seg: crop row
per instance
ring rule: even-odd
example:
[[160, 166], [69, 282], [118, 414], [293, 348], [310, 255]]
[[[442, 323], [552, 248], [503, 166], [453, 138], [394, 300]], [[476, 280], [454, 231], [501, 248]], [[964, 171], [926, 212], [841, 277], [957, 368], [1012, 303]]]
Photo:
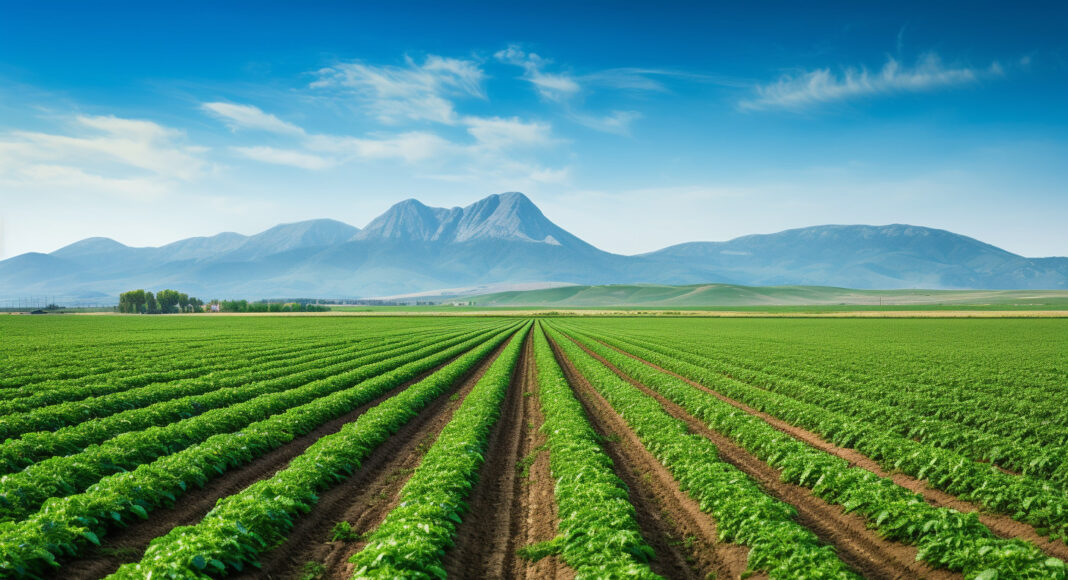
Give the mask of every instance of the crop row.
[[[48, 408], [57, 404], [82, 402], [87, 404], [83, 411], [86, 418], [108, 412], [104, 403], [112, 395], [125, 396], [128, 403], [135, 406], [137, 394], [147, 397], [149, 401], [174, 388], [188, 389], [190, 384], [204, 386], [210, 389], [215, 384], [227, 381], [261, 380], [255, 377], [277, 368], [309, 361], [335, 352], [354, 351], [402, 343], [411, 339], [410, 335], [372, 337], [362, 340], [346, 340], [306, 346], [290, 346], [282, 350], [271, 350], [252, 349], [237, 356], [232, 353], [227, 354], [222, 365], [212, 371], [189, 377], [184, 371], [143, 373], [123, 380], [107, 381], [103, 378], [78, 386], [69, 385], [32, 391], [32, 395], [0, 402], [0, 438], [10, 437], [17, 433], [19, 414], [31, 411], [39, 414], [39, 420], [44, 428], [55, 429]], [[463, 329], [447, 329], [439, 332], [461, 332]], [[176, 356], [188, 365], [189, 361]], [[32, 417], [25, 420], [32, 425]], [[105, 408], [97, 412], [96, 406]], [[143, 363], [136, 368], [144, 369]]]
[[542, 429], [547, 438], [551, 474], [556, 481], [555, 494], [559, 517], [559, 535], [550, 542], [553, 550], [539, 550], [539, 555], [558, 552], [566, 563], [581, 577], [622, 578], [656, 578], [646, 562], [655, 554], [640, 534], [634, 506], [630, 503], [626, 485], [615, 473], [612, 461], [599, 445], [598, 438], [555, 359], [549, 343], [539, 327], [533, 336], [539, 397], [544, 418]]
[[[93, 421], [85, 421], [56, 430], [26, 433], [21, 438], [9, 440], [0, 445], [0, 473], [9, 473], [50, 457], [60, 457], [80, 452], [89, 445], [103, 442], [118, 435], [188, 419], [215, 409], [232, 406], [269, 393], [279, 392], [325, 377], [336, 371], [379, 361], [383, 353], [396, 356], [426, 345], [427, 341], [424, 337], [421, 342], [411, 341], [364, 350], [355, 347], [343, 350], [328, 358], [313, 354], [310, 360], [294, 360], [290, 366], [272, 366], [272, 372], [265, 375], [257, 371], [231, 381], [218, 381], [213, 384], [199, 385], [191, 392], [208, 391], [202, 394], [181, 395], [187, 391], [183, 389], [171, 393], [159, 392], [159, 399], [169, 394], [179, 397], [138, 408], [132, 401], [123, 406], [122, 400], [113, 402], [118, 409], [131, 408]], [[268, 380], [254, 380], [252, 376], [272, 377]], [[438, 339], [446, 342], [454, 337], [446, 336]], [[143, 396], [138, 396], [138, 402], [144, 402]]]
[[399, 493], [399, 504], [388, 513], [381, 524], [366, 537], [367, 545], [350, 560], [356, 567], [354, 578], [446, 578], [442, 560], [445, 550], [452, 544], [457, 525], [466, 509], [465, 500], [478, 480], [491, 429], [500, 416], [500, 407], [508, 391], [530, 324], [528, 323], [497, 358], [464, 399]]
[[[62, 393], [80, 387], [96, 387], [104, 393], [114, 390], [137, 387], [155, 383], [203, 376], [216, 370], [242, 366], [254, 360], [277, 360], [310, 348], [338, 346], [354, 342], [350, 339], [318, 342], [312, 345], [245, 343], [229, 344], [212, 350], [208, 343], [194, 350], [183, 349], [181, 345], [168, 340], [164, 342], [170, 350], [169, 355], [155, 359], [144, 356], [137, 350], [127, 346], [119, 347], [120, 352], [112, 352], [104, 355], [116, 368], [108, 370], [92, 367], [90, 362], [77, 358], [70, 358], [60, 365], [55, 365], [49, 370], [56, 371], [65, 367], [86, 369], [86, 374], [67, 378], [51, 379], [47, 370], [36, 377], [36, 381], [19, 387], [0, 390], [4, 400], [0, 409], [7, 412], [11, 406], [25, 403], [22, 399], [29, 397], [41, 398], [48, 394]], [[76, 354], [64, 352], [67, 357], [77, 357]]]
[[288, 378], [277, 392], [269, 392], [241, 403], [209, 411], [191, 418], [117, 436], [100, 445], [95, 445], [73, 455], [49, 458], [0, 479], [0, 518], [13, 519], [24, 517], [39, 507], [46, 499], [66, 496], [83, 490], [104, 476], [135, 467], [202, 441], [212, 435], [234, 431], [247, 425], [353, 385], [408, 363], [420, 360], [465, 338], [461, 337], [445, 342], [432, 341], [430, 345], [398, 354], [391, 351], [336, 364]]
[[[24, 390], [10, 390], [6, 399], [0, 402], [0, 417], [42, 408], [51, 405], [107, 395], [144, 387], [156, 387], [183, 380], [201, 380], [209, 378], [220, 371], [241, 370], [247, 367], [250, 359], [254, 358], [259, 363], [283, 360], [308, 350], [273, 347], [269, 349], [254, 349], [246, 355], [227, 352], [216, 362], [201, 366], [184, 357], [175, 356], [185, 366], [172, 370], [153, 370], [146, 373], [143, 363], [136, 366], [135, 374], [119, 379], [98, 375], [74, 384], [65, 382], [46, 385], [35, 385]], [[345, 343], [335, 345], [320, 345], [310, 350], [329, 350]]]
[[689, 432], [687, 425], [664, 411], [657, 401], [619, 378], [606, 367], [553, 329], [550, 334], [567, 358], [628, 424], [642, 443], [674, 476], [684, 491], [699, 503], [700, 507], [714, 518], [721, 539], [750, 547], [749, 571], [766, 571], [773, 578], [817, 577], [822, 578], [853, 578], [857, 577], [837, 557], [833, 549], [820, 543], [815, 535], [795, 521], [796, 510], [791, 506], [766, 495], [757, 484], [736, 468], [719, 458], [716, 446], [708, 439]]
[[779, 431], [758, 417], [741, 412], [735, 407], [691, 385], [588, 338], [572, 333], [588, 348], [604, 358], [627, 375], [661, 394], [770, 465], [780, 470], [783, 480], [812, 489], [816, 495], [831, 503], [859, 513], [885, 538], [917, 545], [920, 558], [937, 567], [962, 572], [968, 578], [1010, 577], [1015, 578], [1065, 578], [1065, 565], [1061, 560], [1046, 557], [1035, 545], [1019, 540], [998, 538], [980, 522], [976, 514], [965, 514], [952, 510], [930, 506], [918, 495], [859, 467], [852, 467], [844, 460], [809, 446]]
[[[1007, 474], [983, 463], [978, 463], [950, 450], [937, 448], [894, 433], [887, 432], [864, 421], [824, 408], [833, 406], [801, 402], [774, 392], [753, 387], [677, 359], [677, 354], [665, 354], [628, 343], [624, 349], [662, 367], [676, 372], [731, 398], [790, 423], [812, 431], [838, 445], [855, 449], [873, 459], [889, 470], [896, 470], [929, 482], [932, 486], [987, 508], [1033, 525], [1041, 532], [1060, 539], [1068, 538], [1068, 499], [1062, 486], [1026, 476]], [[615, 341], [604, 339], [610, 344]]]
[[372, 408], [334, 434], [319, 439], [284, 469], [236, 494], [224, 498], [196, 525], [179, 527], [152, 542], [140, 562], [123, 565], [112, 578], [206, 578], [230, 570], [240, 570], [257, 561], [258, 555], [283, 540], [291, 529], [295, 517], [309, 510], [317, 501], [316, 493], [342, 481], [356, 471], [365, 458], [432, 401], [447, 392], [466, 374], [514, 332], [514, 326], [458, 358], [435, 373]]
[[[1013, 360], [1008, 373], [990, 359], [964, 356], [965, 368], [952, 368], [956, 374], [950, 381], [943, 361], [914, 361], [888, 369], [885, 361], [877, 366], [878, 372], [835, 371], [836, 363], [856, 361], [865, 349], [859, 346], [844, 353], [837, 353], [827, 347], [824, 351], [787, 354], [777, 350], [775, 357], [766, 356], [766, 350], [739, 350], [739, 346], [723, 341], [711, 341], [707, 337], [693, 336], [686, 343], [670, 345], [699, 356], [715, 352], [714, 363], [724, 371], [739, 377], [754, 373], [789, 378], [832, 389], [844, 394], [853, 393], [858, 386], [867, 386], [865, 398], [899, 408], [908, 408], [925, 417], [951, 421], [986, 432], [1036, 444], [1068, 445], [1068, 409], [1049, 394], [1060, 387], [1056, 379], [1042, 380], [1044, 373], [1021, 368], [1021, 360]], [[639, 343], [670, 344], [670, 336], [642, 334]], [[1011, 388], [1013, 397], [1004, 397], [1005, 388]], [[880, 349], [875, 356], [885, 357], [886, 349]], [[939, 349], [936, 358], [944, 353]]]
[[[133, 519], [144, 518], [156, 508], [172, 504], [192, 486], [201, 486], [230, 469], [241, 466], [334, 418], [341, 416], [465, 352], [487, 352], [487, 337], [481, 334], [464, 342], [337, 392], [254, 423], [237, 432], [215, 435], [201, 443], [132, 470], [104, 478], [81, 494], [47, 500], [40, 510], [23, 521], [0, 523], [0, 575], [31, 575], [49, 566], [56, 566], [58, 557], [76, 555], [85, 544], [94, 543], [111, 527]], [[489, 339], [490, 343], [502, 341], [510, 330], [505, 329]], [[304, 452], [304, 456], [315, 457], [321, 447], [311, 450], [318, 442]], [[349, 431], [347, 426], [331, 438], [343, 440]], [[472, 354], [468, 353], [455, 361], [468, 360]]]
[[811, 382], [776, 376], [768, 372], [729, 365], [718, 359], [689, 353], [684, 346], [612, 336], [613, 340], [657, 351], [741, 381], [856, 418], [893, 431], [905, 437], [940, 447], [955, 450], [975, 460], [989, 462], [1030, 475], [1058, 482], [1063, 486], [1068, 484], [1068, 449], [1060, 443], [1068, 439], [1068, 427], [1035, 417], [1019, 417], [990, 411], [985, 401], [973, 402], [967, 417], [948, 420], [938, 418], [939, 408], [954, 399], [945, 393], [932, 394], [909, 389], [894, 389], [878, 383], [852, 383], [831, 388], [816, 386]]

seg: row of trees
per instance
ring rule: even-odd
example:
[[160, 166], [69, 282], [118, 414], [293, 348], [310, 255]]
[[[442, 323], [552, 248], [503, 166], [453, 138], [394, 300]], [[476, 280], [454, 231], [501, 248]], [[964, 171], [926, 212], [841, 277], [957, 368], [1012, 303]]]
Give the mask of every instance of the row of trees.
[[291, 302], [287, 303], [279, 302], [249, 302], [246, 300], [224, 300], [218, 303], [222, 312], [319, 312], [330, 311], [329, 307], [299, 302]]
[[149, 291], [140, 289], [121, 293], [119, 297], [118, 311], [124, 313], [161, 314], [203, 311], [204, 302], [196, 297], [191, 297], [186, 294], [170, 289], [161, 290], [155, 294]]
[[182, 313], [207, 311], [212, 312], [321, 312], [330, 310], [328, 307], [300, 302], [249, 302], [245, 300], [213, 300], [207, 304], [200, 299], [169, 289], [161, 290], [154, 294], [149, 291], [138, 289], [119, 294], [118, 311], [122, 313], [159, 314]]

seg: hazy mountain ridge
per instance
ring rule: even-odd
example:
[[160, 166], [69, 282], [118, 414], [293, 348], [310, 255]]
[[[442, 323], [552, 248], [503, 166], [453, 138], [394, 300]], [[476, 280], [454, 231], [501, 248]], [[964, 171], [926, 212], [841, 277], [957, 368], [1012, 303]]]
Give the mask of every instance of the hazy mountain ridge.
[[133, 248], [107, 238], [87, 238], [48, 254], [30, 253], [0, 261], [0, 296], [51, 294], [71, 296], [110, 296], [127, 289], [173, 287], [201, 296], [256, 298], [290, 296], [352, 297], [397, 294], [452, 287], [511, 282], [559, 281], [578, 284], [641, 283], [672, 284], [722, 283], [752, 285], [826, 285], [852, 288], [1037, 289], [1068, 289], [1068, 258], [1025, 258], [980, 241], [943, 230], [900, 224], [883, 226], [825, 225], [740, 237], [724, 242], [690, 242], [631, 257], [602, 251], [554, 224], [522, 193], [494, 194], [465, 207], [433, 208], [413, 199], [401, 201], [361, 229], [335, 220], [321, 219], [280, 225], [251, 236], [228, 232], [213, 236], [191, 238], [154, 248]]

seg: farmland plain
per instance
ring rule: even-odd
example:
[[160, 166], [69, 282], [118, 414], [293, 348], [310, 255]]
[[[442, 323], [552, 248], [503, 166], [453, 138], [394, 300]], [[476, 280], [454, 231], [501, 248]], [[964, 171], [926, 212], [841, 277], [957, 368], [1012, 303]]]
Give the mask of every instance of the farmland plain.
[[0, 322], [0, 577], [89, 578], [572, 578], [1066, 578], [1068, 522], [1068, 320], [1064, 319], [573, 317], [529, 314], [525, 316], [246, 316], [9, 316]]

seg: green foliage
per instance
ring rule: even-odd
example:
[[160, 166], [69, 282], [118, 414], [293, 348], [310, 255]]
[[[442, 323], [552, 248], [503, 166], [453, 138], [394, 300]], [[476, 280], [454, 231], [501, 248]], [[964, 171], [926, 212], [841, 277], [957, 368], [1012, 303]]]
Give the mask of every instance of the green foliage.
[[349, 522], [345, 521], [341, 521], [334, 525], [331, 531], [331, 541], [351, 542], [358, 541], [360, 537], [360, 534], [354, 530]]
[[[984, 573], [1016, 578], [1065, 578], [1065, 566], [1060, 560], [1046, 557], [1036, 546], [1017, 539], [1000, 539], [980, 523], [976, 515], [930, 506], [918, 495], [859, 467], [851, 467], [846, 461], [788, 437], [758, 417], [740, 412], [733, 406], [702, 390], [581, 335], [572, 333], [589, 348], [635, 379], [640, 381], [682, 407], [717, 431], [730, 438], [760, 459], [781, 470], [785, 481], [809, 488], [826, 501], [862, 515], [886, 538], [916, 545], [919, 549], [919, 557], [936, 567], [959, 571], [970, 579]], [[572, 345], [572, 351], [579, 360], [595, 360]]]
[[652, 549], [641, 536], [634, 508], [630, 503], [626, 486], [614, 471], [612, 462], [599, 445], [597, 436], [563, 374], [539, 325], [534, 337], [534, 347], [538, 381], [538, 391], [544, 417], [542, 432], [546, 435], [552, 476], [556, 479], [555, 496], [558, 507], [560, 535], [552, 541], [524, 548], [520, 555], [536, 559], [558, 551], [580, 578], [607, 577], [656, 578], [646, 562], [654, 556]]
[[[490, 338], [480, 338], [463, 346], [471, 349], [436, 372], [368, 410], [336, 433], [319, 439], [284, 469], [236, 494], [222, 499], [197, 525], [179, 527], [152, 542], [140, 562], [124, 565], [115, 573], [114, 578], [157, 578], [161, 577], [204, 578], [230, 570], [241, 570], [258, 559], [258, 555], [285, 539], [296, 518], [317, 502], [317, 492], [342, 481], [358, 469], [362, 460], [436, 398], [442, 395], [462, 376], [514, 332], [514, 323]], [[442, 356], [426, 358], [407, 367], [403, 373], [393, 372], [374, 377], [384, 388], [375, 390], [378, 395], [396, 385], [440, 364], [459, 353], [455, 351], [443, 351]], [[329, 401], [338, 408], [351, 409], [370, 399]]]
[[794, 521], [795, 511], [793, 507], [766, 495], [759, 486], [738, 469], [719, 459], [716, 446], [709, 439], [690, 433], [686, 424], [667, 413], [657, 401], [618, 377], [606, 367], [555, 330], [550, 330], [550, 335], [580, 372], [623, 418], [642, 443], [674, 476], [683, 490], [699, 503], [702, 509], [714, 516], [721, 539], [750, 547], [749, 571], [765, 571], [773, 578], [797, 578], [801, 577], [849, 579], [857, 577], [837, 557], [832, 548], [821, 544], [814, 534]]
[[[484, 351], [489, 334], [479, 333], [451, 347], [444, 343], [334, 376], [293, 390], [300, 393], [315, 394], [310, 401], [290, 408], [279, 408], [265, 418], [234, 432], [219, 433], [201, 442], [127, 471], [105, 477], [82, 493], [49, 499], [44, 509], [21, 521], [0, 523], [0, 573], [28, 574], [46, 567], [59, 555], [76, 553], [88, 540], [85, 530], [100, 536], [111, 525], [135, 517], [144, 518], [154, 508], [171, 503], [191, 486], [199, 486], [229, 469], [247, 462], [380, 395], [468, 350]], [[220, 547], [220, 557], [205, 559], [199, 552], [192, 556], [187, 550], [173, 555], [187, 560], [170, 560], [160, 570], [202, 570], [224, 560], [237, 568], [249, 562], [247, 551], [232, 552]], [[315, 498], [302, 489], [295, 499], [289, 495], [253, 502], [247, 509], [279, 510], [279, 502], [299, 511]], [[315, 469], [316, 454], [338, 439], [323, 438], [308, 450], [312, 459], [291, 462], [292, 473], [284, 479], [290, 485]], [[346, 460], [316, 475], [323, 484], [351, 471], [355, 464]], [[242, 533], [242, 523], [230, 529], [265, 549], [259, 532]], [[110, 469], [107, 465], [81, 464], [92, 469]], [[270, 394], [265, 405], [272, 405], [281, 400]], [[469, 354], [457, 359], [472, 365]], [[265, 516], [272, 525], [280, 525], [272, 516]], [[258, 413], [264, 409], [259, 405], [248, 410]], [[489, 343], [501, 341], [506, 335], [499, 335]], [[370, 411], [360, 417], [375, 417]], [[293, 511], [284, 521], [291, 521]]]

